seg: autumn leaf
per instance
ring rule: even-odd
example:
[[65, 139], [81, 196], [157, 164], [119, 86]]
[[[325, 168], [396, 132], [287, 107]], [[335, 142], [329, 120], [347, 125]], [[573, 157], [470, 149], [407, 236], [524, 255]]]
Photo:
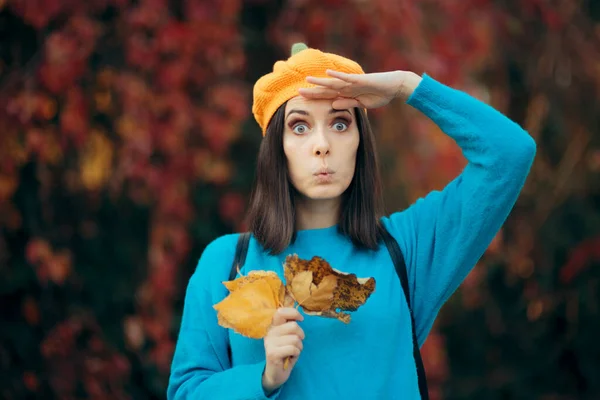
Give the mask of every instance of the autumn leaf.
[[292, 297], [305, 309], [313, 311], [326, 311], [332, 307], [334, 295], [334, 291], [337, 286], [337, 278], [333, 275], [326, 275], [318, 286], [313, 283], [313, 275], [312, 271], [302, 271], [295, 275], [291, 281], [290, 290]]
[[80, 159], [80, 175], [83, 185], [90, 190], [97, 190], [107, 183], [112, 173], [112, 162], [114, 154], [114, 146], [112, 141], [105, 135], [95, 130], [90, 136]]
[[326, 260], [316, 256], [309, 260], [300, 259], [297, 255], [291, 255], [286, 258], [284, 266], [284, 273], [287, 289], [306, 314], [335, 318], [346, 323], [350, 323], [350, 314], [342, 311], [355, 311], [365, 303], [375, 288], [375, 278], [357, 278], [355, 274], [344, 273], [332, 268]]
[[279, 307], [283, 306], [285, 298], [285, 287], [277, 274], [271, 271], [252, 271], [247, 275], [223, 283], [230, 292], [228, 296], [213, 306], [217, 311], [218, 322], [220, 326], [231, 329], [244, 336], [257, 339], [264, 338], [271, 324], [274, 314]]
[[12, 175], [7, 175], [0, 173], [0, 204], [10, 198], [16, 190], [18, 185], [18, 180], [16, 176]]

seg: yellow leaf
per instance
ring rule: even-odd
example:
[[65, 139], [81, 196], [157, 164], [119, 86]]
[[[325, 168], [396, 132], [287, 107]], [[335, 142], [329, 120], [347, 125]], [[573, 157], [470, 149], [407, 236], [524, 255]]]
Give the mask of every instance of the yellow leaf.
[[0, 174], [0, 202], [3, 202], [9, 199], [15, 192], [18, 185], [18, 181], [16, 175], [10, 175]]
[[223, 282], [230, 292], [226, 298], [213, 306], [217, 312], [218, 323], [225, 328], [229, 328], [246, 337], [259, 339], [265, 336], [272, 322], [273, 316], [277, 309], [283, 305], [285, 294], [285, 285], [273, 271], [252, 271], [246, 276], [238, 278], [232, 281]]
[[112, 163], [114, 150], [112, 142], [102, 133], [93, 131], [90, 136], [80, 159], [80, 175], [83, 185], [89, 190], [97, 190], [104, 186], [108, 181], [112, 173]]

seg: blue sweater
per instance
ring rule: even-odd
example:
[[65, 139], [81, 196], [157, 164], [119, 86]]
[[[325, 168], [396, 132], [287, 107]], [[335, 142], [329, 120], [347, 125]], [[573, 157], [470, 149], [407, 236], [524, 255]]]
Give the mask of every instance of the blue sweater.
[[[225, 297], [228, 292], [221, 282], [228, 279], [238, 234], [221, 236], [206, 247], [188, 286], [179, 336], [174, 356], [168, 391], [168, 399], [240, 400], [245, 399], [420, 399], [413, 353], [409, 312], [389, 254], [384, 245], [377, 251], [359, 251], [334, 227], [299, 231], [297, 240], [280, 255], [270, 256], [252, 238], [242, 274], [254, 269], [273, 270], [283, 279], [282, 265], [286, 256], [294, 252], [307, 260], [317, 254], [329, 261], [333, 268], [365, 277], [373, 276], [376, 280], [376, 289], [366, 303], [353, 314], [349, 325], [334, 319], [308, 316], [300, 323], [306, 335], [303, 351], [288, 381], [270, 397], [265, 396], [261, 383], [265, 354], [262, 340], [249, 339], [219, 326], [213, 305]], [[536, 152], [535, 142], [523, 129], [491, 107], [464, 93], [444, 85], [424, 74], [423, 80], [406, 102], [427, 116], [459, 145], [468, 162], [463, 172], [440, 191], [434, 191], [405, 209], [382, 218], [384, 225], [398, 242], [406, 260], [419, 346], [423, 344], [442, 305], [453, 293], [481, 257], [513, 207], [527, 176]], [[232, 365], [228, 357], [228, 341], [232, 349]]]

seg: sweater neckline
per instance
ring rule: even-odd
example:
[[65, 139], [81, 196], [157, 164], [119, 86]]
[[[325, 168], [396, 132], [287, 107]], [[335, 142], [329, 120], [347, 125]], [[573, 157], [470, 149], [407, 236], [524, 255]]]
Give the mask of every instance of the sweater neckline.
[[331, 226], [322, 228], [302, 229], [296, 231], [296, 243], [301, 242], [307, 241], [312, 242], [320, 240], [330, 240], [337, 237], [342, 236], [339, 232], [339, 226], [340, 225], [336, 224]]

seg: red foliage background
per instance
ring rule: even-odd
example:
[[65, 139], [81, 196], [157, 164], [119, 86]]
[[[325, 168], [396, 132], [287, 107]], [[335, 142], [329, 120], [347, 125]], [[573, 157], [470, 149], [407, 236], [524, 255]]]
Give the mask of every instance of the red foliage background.
[[[82, 2], [67, 0], [0, 0], [0, 29], [6, 38], [0, 51], [0, 308], [3, 322], [0, 337], [0, 394], [7, 399], [38, 395], [50, 398], [163, 398], [182, 305], [183, 288], [204, 246], [220, 233], [246, 229], [241, 223], [261, 133], [250, 115], [252, 84], [298, 41], [358, 60], [367, 71], [402, 69], [424, 72], [490, 103], [521, 124], [538, 140], [538, 157], [518, 205], [483, 259], [444, 309], [423, 350], [433, 398], [592, 398], [600, 389], [594, 380], [600, 349], [596, 342], [599, 297], [598, 248], [600, 220], [598, 125], [600, 10], [594, 2], [465, 0], [451, 1], [233, 0], [97, 0]], [[465, 162], [457, 146], [428, 121], [404, 105], [396, 103], [370, 114], [378, 135], [389, 208], [400, 209], [432, 189], [438, 189], [459, 173]]]

